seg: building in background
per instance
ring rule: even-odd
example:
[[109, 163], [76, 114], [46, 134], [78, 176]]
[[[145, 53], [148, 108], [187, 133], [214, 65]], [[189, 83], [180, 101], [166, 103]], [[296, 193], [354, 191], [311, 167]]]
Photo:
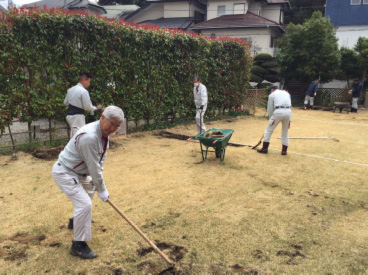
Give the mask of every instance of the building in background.
[[88, 13], [95, 14], [103, 15], [107, 13], [107, 12], [103, 7], [99, 5], [94, 2], [86, 0], [43, 0], [39, 1], [36, 1], [32, 3], [23, 6], [27, 8], [32, 8], [36, 7], [40, 8], [47, 7], [48, 9], [55, 8], [61, 8], [71, 10], [76, 10], [87, 11]]
[[207, 5], [207, 21], [197, 24], [190, 28], [194, 32], [202, 33], [204, 36], [213, 37], [225, 36], [237, 38], [247, 41], [251, 44], [253, 56], [259, 53], [267, 53], [275, 57], [279, 52], [277, 45], [277, 39], [281, 37], [285, 32], [284, 17], [284, 11], [290, 9], [290, 4], [288, 0], [232, 0], [228, 1], [208, 0]]
[[173, 28], [187, 30], [194, 24], [201, 22], [205, 19], [206, 11], [206, 5], [197, 0], [182, 1], [180, 0], [147, 0], [147, 5], [132, 13], [126, 17], [126, 21], [141, 24], [147, 24], [156, 25], [162, 28]]
[[139, 9], [140, 7], [136, 5], [121, 5], [115, 4], [117, 5], [105, 5], [101, 6], [106, 10], [107, 13], [104, 15], [102, 16], [106, 16], [109, 19], [113, 19], [120, 20]]
[[357, 41], [360, 36], [364, 37], [368, 37], [368, 0], [326, 0], [326, 6], [325, 17], [330, 17], [331, 23], [335, 26], [336, 34], [337, 38], [339, 39], [338, 43], [340, 48], [341, 47], [353, 48]]

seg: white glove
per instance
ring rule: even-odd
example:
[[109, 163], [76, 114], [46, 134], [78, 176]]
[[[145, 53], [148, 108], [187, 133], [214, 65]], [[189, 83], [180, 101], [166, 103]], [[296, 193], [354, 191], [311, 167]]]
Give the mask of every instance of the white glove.
[[102, 192], [98, 192], [98, 196], [101, 200], [102, 198], [102, 201], [106, 202], [109, 197], [109, 192], [106, 190]]
[[314, 95], [315, 97], [317, 93], [314, 93]]

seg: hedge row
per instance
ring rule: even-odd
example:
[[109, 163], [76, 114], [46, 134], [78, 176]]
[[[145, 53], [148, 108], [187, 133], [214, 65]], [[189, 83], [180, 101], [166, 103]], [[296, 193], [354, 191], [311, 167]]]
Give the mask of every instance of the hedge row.
[[7, 14], [0, 14], [0, 128], [1, 132], [15, 118], [28, 123], [39, 117], [64, 120], [66, 112], [63, 102], [67, 89], [77, 83], [79, 73], [85, 71], [91, 72], [94, 76], [89, 91], [93, 103], [106, 106], [112, 104], [122, 107], [128, 117], [136, 119], [161, 119], [168, 116], [188, 117], [193, 110], [192, 79], [193, 75], [199, 75], [209, 91], [209, 112], [239, 105], [249, 78], [249, 71], [251, 64], [249, 45], [243, 41], [229, 38], [210, 39], [176, 30], [159, 29], [152, 26], [140, 26], [120, 21], [114, 21], [80, 12], [73, 12], [62, 10], [31, 10], [14, 9]]

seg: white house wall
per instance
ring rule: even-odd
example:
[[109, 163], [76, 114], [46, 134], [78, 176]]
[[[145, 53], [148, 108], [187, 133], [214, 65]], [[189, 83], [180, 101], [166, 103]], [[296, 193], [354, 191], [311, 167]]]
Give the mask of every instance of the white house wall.
[[268, 53], [273, 56], [274, 54], [274, 48], [270, 48], [270, 44], [271, 34], [272, 34], [271, 29], [213, 29], [209, 30], [204, 30], [200, 32], [205, 36], [211, 37], [212, 33], [216, 35], [216, 37], [225, 36], [243, 39], [245, 39], [252, 42], [252, 54], [261, 53]]
[[154, 3], [156, 4], [152, 4], [141, 12], [128, 20], [128, 22], [140, 23], [149, 20], [154, 20], [165, 17], [164, 16], [164, 3]]
[[188, 2], [165, 2], [164, 5], [164, 18], [168, 18], [185, 17], [190, 17], [189, 4]]
[[234, 14], [234, 4], [245, 4], [246, 9], [248, 5], [248, 1], [242, 0], [235, 0], [233, 1], [208, 1], [207, 6], [207, 20], [209, 20], [218, 17], [219, 15], [217, 14], [218, 10], [218, 6], [222, 6], [224, 5], [226, 6], [225, 10], [225, 14]]
[[264, 17], [268, 19], [279, 23], [280, 21], [280, 9], [281, 9], [280, 5], [270, 5], [268, 6], [264, 6], [261, 11], [260, 16]]
[[341, 26], [337, 28], [336, 29], [336, 35], [338, 39], [338, 43], [339, 47], [346, 47], [351, 49], [354, 48], [355, 44], [357, 43], [358, 39], [360, 36], [364, 37], [368, 37], [368, 26]]

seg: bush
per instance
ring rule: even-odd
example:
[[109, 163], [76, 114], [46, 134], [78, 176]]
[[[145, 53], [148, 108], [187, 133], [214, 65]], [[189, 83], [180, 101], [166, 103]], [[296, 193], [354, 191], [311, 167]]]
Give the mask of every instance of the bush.
[[112, 105], [121, 106], [129, 118], [151, 120], [157, 120], [172, 117], [187, 117], [193, 110], [193, 76], [199, 75], [208, 89], [209, 101], [209, 112], [237, 105], [245, 93], [245, 87], [249, 79], [249, 71], [251, 64], [249, 45], [241, 40], [227, 38], [210, 39], [176, 30], [161, 29], [151, 26], [139, 26], [121, 21], [112, 21], [85, 13], [62, 10], [19, 10], [15, 9], [6, 14], [0, 14], [0, 109], [0, 128], [1, 132], [15, 118], [29, 123], [40, 117], [63, 120], [66, 114], [63, 102], [67, 89], [76, 84], [80, 72], [89, 71], [94, 75], [89, 91], [93, 104]]

